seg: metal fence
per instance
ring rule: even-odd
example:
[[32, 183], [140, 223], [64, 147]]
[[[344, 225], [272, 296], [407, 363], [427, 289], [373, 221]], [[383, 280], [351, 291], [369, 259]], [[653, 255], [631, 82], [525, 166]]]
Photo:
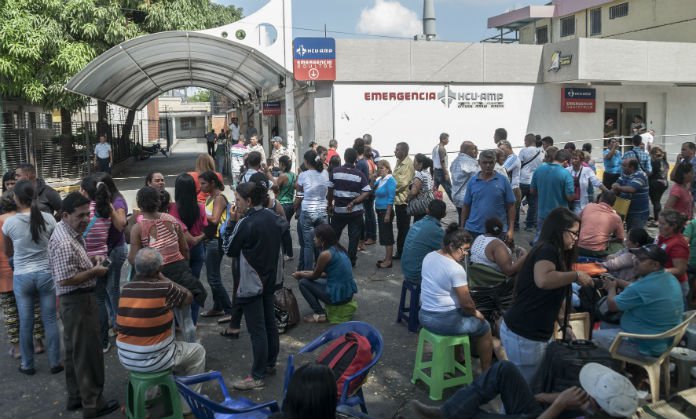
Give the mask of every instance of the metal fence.
[[[63, 135], [62, 124], [58, 123], [20, 127], [13, 124], [0, 125], [0, 169], [2, 173], [15, 168], [21, 163], [28, 162], [36, 167], [38, 176], [51, 183], [70, 182], [80, 179], [94, 171], [92, 163], [94, 146], [98, 141], [96, 123], [72, 123], [70, 129], [71, 135]], [[139, 124], [134, 124], [128, 138], [121, 139], [125, 124], [109, 124], [109, 136], [115, 164], [121, 162], [132, 156], [135, 145], [142, 142], [142, 132]]]

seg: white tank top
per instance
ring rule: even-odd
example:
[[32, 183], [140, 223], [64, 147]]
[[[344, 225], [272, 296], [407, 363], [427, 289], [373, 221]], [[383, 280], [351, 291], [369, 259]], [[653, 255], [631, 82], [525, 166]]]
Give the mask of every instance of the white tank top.
[[[470, 259], [471, 263], [476, 263], [484, 265], [492, 268], [500, 272], [499, 266], [494, 262], [487, 258], [486, 253], [486, 249], [489, 244], [494, 241], [499, 239], [495, 237], [491, 237], [484, 235], [479, 235], [474, 241], [471, 247], [470, 255]], [[510, 252], [509, 248], [505, 247]]]

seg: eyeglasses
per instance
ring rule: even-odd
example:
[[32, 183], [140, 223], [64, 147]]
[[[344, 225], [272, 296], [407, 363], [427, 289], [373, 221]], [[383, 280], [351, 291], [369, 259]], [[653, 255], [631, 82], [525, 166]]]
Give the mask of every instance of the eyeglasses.
[[579, 231], [575, 231], [567, 229], [565, 231], [571, 234], [574, 239], [574, 240], [578, 240], [579, 236]]

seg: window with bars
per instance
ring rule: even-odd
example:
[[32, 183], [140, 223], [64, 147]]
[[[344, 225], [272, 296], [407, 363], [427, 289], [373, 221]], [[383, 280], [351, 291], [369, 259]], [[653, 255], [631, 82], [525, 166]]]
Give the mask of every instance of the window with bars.
[[575, 15], [564, 18], [561, 19], [561, 32], [560, 36], [565, 37], [570, 36], [575, 34]]
[[548, 43], [548, 26], [541, 26], [543, 27], [536, 28], [536, 44], [541, 45]]
[[609, 9], [609, 19], [612, 19], [624, 17], [628, 15], [629, 10], [629, 6], [628, 2], [627, 2], [612, 6]]
[[595, 8], [590, 11], [590, 36], [601, 34], [601, 8]]

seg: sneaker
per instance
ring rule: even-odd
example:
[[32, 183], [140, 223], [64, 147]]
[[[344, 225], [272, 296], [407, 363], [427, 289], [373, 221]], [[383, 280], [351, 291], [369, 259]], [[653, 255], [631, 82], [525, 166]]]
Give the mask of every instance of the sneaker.
[[109, 352], [112, 346], [110, 342], [107, 342], [106, 346], [103, 347], [103, 353], [105, 354]]
[[234, 389], [243, 391], [255, 389], [263, 388], [265, 384], [263, 380], [259, 379], [259, 380], [255, 379], [251, 376], [249, 376], [232, 384]]

